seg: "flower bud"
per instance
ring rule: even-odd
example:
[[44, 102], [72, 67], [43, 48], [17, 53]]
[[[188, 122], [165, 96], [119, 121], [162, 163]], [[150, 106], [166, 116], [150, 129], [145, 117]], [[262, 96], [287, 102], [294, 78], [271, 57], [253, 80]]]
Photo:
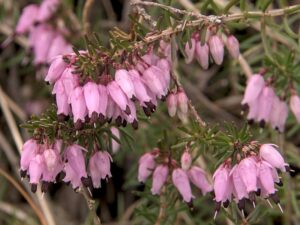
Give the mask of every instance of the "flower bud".
[[177, 99], [175, 94], [171, 92], [168, 96], [167, 98], [167, 102], [168, 112], [171, 117], [174, 117], [176, 113], [177, 107]]
[[221, 65], [223, 61], [224, 53], [224, 45], [221, 39], [218, 35], [214, 35], [209, 38], [209, 47], [212, 57], [217, 65]]
[[239, 41], [234, 37], [236, 36], [230, 35], [227, 39], [226, 46], [231, 56], [235, 59], [237, 59], [238, 58], [240, 53], [239, 46]]
[[196, 58], [198, 62], [204, 70], [208, 69], [209, 65], [209, 48], [207, 44], [205, 43], [204, 42], [203, 46], [199, 40], [196, 44]]
[[290, 106], [291, 110], [296, 118], [299, 124], [300, 122], [300, 97], [294, 94], [294, 95], [291, 96], [290, 101]]
[[190, 169], [192, 162], [192, 157], [188, 150], [185, 150], [181, 157], [181, 167], [182, 169], [187, 171], [188, 170]]
[[[187, 58], [186, 56], [185, 62], [188, 64], [192, 62], [194, 58], [196, 44], [196, 40], [193, 38], [191, 38], [191, 40], [186, 42], [185, 47], [185, 51]], [[191, 43], [191, 47], [190, 45]]]

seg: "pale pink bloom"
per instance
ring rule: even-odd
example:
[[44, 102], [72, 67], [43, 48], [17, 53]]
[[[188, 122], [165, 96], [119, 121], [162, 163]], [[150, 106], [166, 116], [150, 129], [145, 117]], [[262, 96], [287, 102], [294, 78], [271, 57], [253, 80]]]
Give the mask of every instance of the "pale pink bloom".
[[34, 157], [38, 154], [40, 146], [39, 145], [34, 139], [28, 139], [23, 145], [21, 153], [20, 165], [21, 173], [23, 173], [28, 170], [30, 162]]
[[286, 171], [286, 167], [288, 167], [288, 166], [287, 162], [286, 164], [282, 156], [277, 149], [277, 146], [273, 144], [262, 144], [259, 151], [259, 156], [264, 160], [270, 164], [272, 166], [284, 172]]
[[192, 162], [192, 157], [189, 151], [186, 150], [186, 152], [185, 150], [181, 157], [181, 167], [182, 169], [187, 171], [188, 170], [190, 169]]
[[194, 166], [188, 171], [188, 176], [190, 180], [196, 187], [200, 189], [203, 195], [204, 195], [207, 193], [212, 191], [212, 185], [210, 184], [209, 183], [206, 177], [206, 174], [204, 170], [203, 171], [200, 167]]
[[112, 176], [111, 173], [110, 169], [111, 165], [110, 164], [112, 161], [112, 159], [110, 155], [107, 151], [96, 151], [98, 152], [94, 153], [90, 159], [89, 164], [89, 172], [91, 176], [93, 184], [93, 185], [95, 188], [99, 188], [101, 184], [100, 179], [105, 179]]
[[188, 203], [190, 203], [194, 197], [192, 194], [191, 188], [188, 177], [186, 172], [180, 168], [176, 168], [178, 169], [174, 169], [172, 173], [172, 181], [175, 186], [181, 195], [184, 201]]
[[137, 99], [138, 99], [142, 106], [146, 102], [150, 102], [151, 100], [150, 96], [148, 95], [147, 90], [145, 86], [140, 77], [139, 73], [135, 70], [129, 70], [130, 77], [132, 81], [134, 87], [134, 91]]
[[116, 71], [115, 76], [115, 80], [122, 90], [130, 100], [131, 99], [135, 96], [134, 86], [132, 81], [130, 77], [130, 75], [127, 70], [121, 69], [120, 69]]
[[43, 170], [44, 172], [45, 164], [43, 155], [39, 154], [36, 155], [31, 159], [28, 171], [28, 174], [30, 178], [30, 183], [33, 184], [38, 184], [42, 176]]
[[272, 127], [280, 132], [283, 132], [285, 127], [286, 120], [288, 116], [288, 106], [286, 102], [284, 101], [282, 101], [276, 96], [273, 101], [272, 110], [270, 120]]
[[[118, 152], [120, 148], [120, 144], [113, 138], [112, 139], [112, 151], [114, 154]], [[111, 129], [110, 129], [112, 133], [116, 138], [120, 140], [120, 134], [119, 129], [115, 127], [111, 127]]]
[[51, 63], [50, 68], [49, 66], [48, 72], [45, 78], [45, 81], [51, 83], [53, 83], [57, 81], [61, 76], [64, 71], [67, 67], [68, 66], [66, 62], [63, 59], [62, 55], [58, 55], [60, 56], [56, 56]]
[[60, 3], [60, 0], [43, 0], [40, 6], [40, 8], [37, 17], [38, 21], [44, 22], [45, 21], [50, 19], [56, 11]]
[[230, 171], [230, 170], [227, 165], [223, 164], [221, 164], [217, 170], [215, 172], [213, 176], [213, 181], [214, 181], [213, 185], [215, 196], [215, 200], [217, 203], [222, 202], [226, 202], [228, 199], [230, 202], [231, 198], [232, 190], [231, 191], [232, 186], [232, 182], [229, 175]]
[[248, 121], [251, 122], [256, 121], [257, 119], [258, 114], [259, 110], [259, 106], [257, 101], [255, 101], [247, 103], [249, 107], [249, 111], [247, 117]]
[[88, 110], [88, 114], [91, 119], [93, 113], [95, 113], [98, 115], [100, 112], [100, 103], [101, 101], [97, 84], [91, 81], [89, 82], [87, 82], [83, 87], [84, 98], [85, 100], [86, 106]]
[[300, 98], [299, 96], [294, 94], [294, 95], [291, 96], [290, 101], [290, 106], [291, 110], [296, 118], [299, 124], [300, 122]]
[[267, 195], [273, 194], [277, 191], [276, 190], [274, 186], [273, 169], [271, 165], [266, 162], [262, 160], [258, 162], [258, 178], [260, 182], [261, 188], [262, 188], [264, 193], [268, 194]]
[[74, 123], [76, 123], [78, 121], [84, 122], [85, 121], [85, 117], [87, 114], [87, 109], [83, 91], [82, 87], [79, 86], [74, 89], [69, 98], [69, 102], [70, 102], [74, 119]]
[[254, 74], [248, 79], [247, 84], [245, 91], [243, 101], [242, 99], [242, 104], [248, 104], [257, 100], [262, 91], [265, 86], [265, 82], [262, 75], [258, 74]]
[[223, 61], [224, 53], [224, 45], [221, 39], [218, 35], [214, 35], [209, 38], [209, 47], [211, 55], [214, 60], [214, 61], [217, 65], [221, 65]]
[[102, 116], [104, 120], [105, 115], [106, 117], [106, 113], [108, 106], [108, 94], [106, 86], [100, 84], [98, 85], [99, 97], [99, 110], [100, 116]]
[[159, 75], [163, 77], [167, 86], [169, 86], [171, 77], [170, 75], [170, 71], [171, 69], [169, 61], [167, 59], [163, 59], [163, 58], [158, 61], [156, 66], [160, 68], [163, 72], [164, 73]]
[[[242, 176], [243, 176], [239, 170], [239, 169], [238, 165], [235, 165], [230, 172], [230, 176], [231, 176], [234, 188], [234, 194], [237, 199], [237, 200], [241, 200], [245, 198], [249, 198], [248, 193], [246, 186], [243, 181]], [[257, 175], [255, 174], [254, 174], [255, 176]]]
[[155, 159], [155, 155], [151, 153], [147, 152], [149, 153], [145, 153], [139, 160], [138, 177], [139, 182], [145, 183], [145, 182], [149, 176], [150, 176], [156, 165]]
[[45, 63], [47, 62], [49, 50], [55, 37], [56, 32], [55, 31], [50, 25], [41, 24], [34, 28], [34, 35], [37, 35], [37, 37], [34, 37], [34, 43], [31, 43], [33, 47], [34, 55], [34, 63], [36, 64]]
[[199, 40], [196, 44], [196, 51], [195, 55], [198, 62], [201, 66], [202, 68], [206, 70], [209, 66], [209, 48], [206, 42], [205, 44], [204, 42], [203, 46]]
[[57, 114], [58, 115], [62, 114], [65, 115], [69, 115], [71, 110], [70, 106], [68, 102], [68, 97], [66, 92], [62, 81], [60, 80], [57, 80], [55, 84], [52, 93], [56, 95]]
[[112, 99], [110, 96], [108, 96], [107, 101], [107, 105], [106, 109], [105, 114], [108, 119], [112, 119], [114, 114], [117, 109], [118, 108], [119, 108], [116, 104]]
[[65, 92], [68, 97], [68, 99], [70, 95], [77, 86], [79, 86], [79, 78], [78, 74], [73, 74], [73, 68], [71, 67], [67, 67], [62, 74], [60, 79], [62, 82], [64, 86], [65, 90]]
[[235, 59], [237, 59], [239, 57], [240, 51], [239, 46], [239, 42], [235, 37], [234, 35], [230, 35], [227, 39], [226, 45], [227, 49], [232, 57]]
[[54, 149], [45, 149], [43, 153], [44, 161], [45, 161], [45, 165], [42, 177], [42, 180], [48, 182], [54, 182], [57, 176], [63, 169], [63, 163], [61, 157], [61, 155]]
[[18, 34], [22, 34], [28, 32], [29, 30], [34, 24], [36, 20], [36, 16], [38, 13], [39, 9], [38, 5], [34, 4], [30, 4], [23, 9], [20, 17], [17, 24], [16, 29], [16, 33]]
[[52, 62], [50, 61], [54, 59], [53, 58], [59, 55], [70, 53], [73, 51], [72, 48], [72, 47], [58, 31], [54, 39], [53, 40], [48, 52], [47, 59], [48, 62]]
[[276, 96], [274, 91], [271, 87], [267, 86], [262, 90], [261, 96], [260, 94], [258, 101], [259, 109], [257, 117], [257, 119], [263, 126], [265, 122], [269, 122], [271, 113], [272, 111], [272, 107], [274, 99]]
[[179, 90], [177, 93], [177, 101], [179, 112], [180, 110], [183, 114], [187, 114], [188, 112], [188, 99], [184, 91], [183, 90]]
[[67, 147], [64, 152], [64, 160], [65, 158], [64, 169], [66, 175], [64, 179], [65, 182], [71, 182], [73, 188], [76, 188], [81, 185], [81, 178], [87, 178], [86, 166], [85, 165], [85, 159], [82, 151], [83, 149], [84, 148], [78, 145], [74, 144], [72, 145]]
[[151, 191], [153, 195], [157, 195], [160, 194], [160, 191], [162, 187], [165, 183], [167, 179], [169, 170], [167, 165], [158, 165], [155, 169], [153, 175], [153, 179]]
[[167, 102], [168, 112], [171, 117], [174, 117], [176, 113], [177, 107], [177, 98], [175, 94], [171, 92], [168, 96], [167, 98]]
[[195, 51], [196, 45], [196, 40], [193, 38], [191, 38], [189, 42], [188, 40], [185, 45], [185, 51], [186, 55], [185, 62], [188, 64], [192, 62], [194, 58]]
[[130, 114], [130, 109], [128, 105], [128, 101], [127, 97], [122, 90], [116, 81], [111, 81], [107, 86], [107, 90], [112, 100], [119, 106], [121, 110], [127, 112], [125, 113]]
[[257, 191], [257, 177], [256, 162], [254, 158], [252, 157], [248, 157], [241, 160], [241, 161], [238, 165], [238, 171], [242, 180], [246, 187], [246, 189], [248, 193]]
[[165, 95], [164, 84], [163, 85], [158, 75], [161, 75], [162, 73], [161, 69], [158, 69], [160, 68], [153, 66], [151, 66], [143, 72], [143, 76], [142, 77], [144, 82], [150, 90], [152, 92], [160, 99], [161, 98]]

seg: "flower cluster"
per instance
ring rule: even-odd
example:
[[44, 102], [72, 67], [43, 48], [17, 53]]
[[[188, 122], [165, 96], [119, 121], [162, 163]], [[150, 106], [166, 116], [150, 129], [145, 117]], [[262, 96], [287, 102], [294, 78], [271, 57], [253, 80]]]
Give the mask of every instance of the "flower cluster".
[[66, 41], [64, 37], [68, 32], [65, 28], [56, 28], [49, 22], [52, 18], [60, 5], [60, 0], [43, 0], [40, 5], [32, 4], [29, 5], [24, 8], [18, 22], [15, 30], [16, 34], [22, 34], [29, 33], [29, 47], [33, 50], [34, 54], [34, 62], [36, 65], [48, 63], [56, 56], [60, 54], [68, 53], [72, 51], [72, 46]]
[[89, 159], [88, 166], [88, 170], [86, 167], [85, 161], [87, 150], [83, 147], [77, 144], [72, 144], [65, 147], [64, 151], [62, 151], [62, 140], [58, 139], [52, 144], [44, 143], [40, 143], [34, 139], [30, 139], [23, 145], [20, 163], [20, 173], [22, 178], [28, 176], [32, 192], [36, 192], [38, 183], [42, 183], [41, 188], [43, 193], [47, 191], [50, 183], [54, 183], [62, 179], [67, 183], [71, 183], [73, 189], [79, 188], [82, 184], [91, 189], [94, 188], [99, 188], [101, 183], [101, 179], [106, 179], [112, 176], [110, 170], [110, 164], [112, 161], [110, 154], [106, 151], [100, 151], [94, 149]]
[[233, 167], [232, 164], [231, 159], [226, 161], [220, 165], [213, 175], [216, 206], [215, 218], [222, 205], [227, 208], [232, 199], [232, 195], [242, 213], [244, 214], [246, 199], [249, 199], [255, 208], [255, 196], [259, 196], [267, 200], [271, 206], [271, 204], [268, 199], [272, 199], [279, 207], [282, 210], [280, 205], [278, 196], [276, 194], [275, 184], [282, 185], [282, 183], [278, 175], [277, 169], [282, 171], [283, 173], [290, 169], [288, 165], [284, 160], [280, 153], [279, 153], [276, 145], [272, 144], [267, 144], [259, 145], [257, 142], [253, 141], [248, 145], [247, 145], [242, 148], [243, 158], [239, 155], [237, 160], [238, 162]]
[[[192, 166], [192, 158], [190, 153], [186, 151], [182, 154], [181, 161], [181, 168], [178, 167], [176, 161], [168, 157], [164, 157], [160, 150], [156, 148], [151, 151], [146, 153], [139, 159], [138, 178], [139, 181], [144, 183], [153, 172], [152, 181], [152, 186], [151, 191], [154, 196], [160, 194], [162, 187], [166, 183], [170, 172], [171, 176], [172, 182], [179, 192], [185, 202], [190, 203], [194, 197], [192, 193], [190, 182], [194, 184], [198, 188], [201, 190], [203, 195], [204, 195], [208, 192], [212, 191], [212, 187], [207, 180], [205, 171], [197, 166]], [[160, 158], [161, 162], [159, 164], [158, 162]]]
[[208, 69], [209, 65], [209, 56], [211, 55], [212, 58], [217, 65], [221, 65], [223, 61], [224, 55], [224, 46], [226, 46], [231, 56], [236, 59], [238, 58], [240, 53], [239, 48], [239, 43], [237, 39], [232, 35], [227, 36], [229, 37], [218, 35], [220, 34], [214, 34], [208, 30], [206, 34], [205, 41], [204, 43], [201, 42], [199, 33], [194, 33], [191, 38], [186, 44], [185, 46], [186, 60], [185, 60], [187, 64], [191, 63], [195, 57], [196, 59], [203, 69]]
[[[257, 121], [261, 127], [264, 127], [266, 123], [270, 123], [272, 127], [280, 132], [284, 131], [286, 120], [288, 116], [288, 106], [286, 102], [278, 97], [270, 84], [266, 83], [262, 75], [260, 74], [254, 74], [249, 78], [242, 103], [242, 105], [246, 106], [249, 110], [247, 117], [250, 123]], [[291, 108], [294, 112], [294, 109], [298, 108], [299, 104], [295, 101], [295, 97], [291, 97]]]
[[[147, 116], [150, 116], [156, 109], [158, 99], [164, 100], [168, 93], [170, 81], [170, 61], [165, 58], [159, 58], [151, 49], [148, 53], [138, 59], [135, 64], [126, 67], [118, 65], [113, 74], [105, 72], [95, 78], [91, 77], [83, 79], [81, 75], [76, 72], [76, 64], [79, 57], [75, 54], [70, 54], [63, 56], [57, 56], [52, 62], [45, 79], [47, 82], [54, 83], [54, 87], [52, 93], [56, 95], [57, 111], [58, 116], [63, 118], [72, 114], [76, 128], [80, 129], [84, 122], [90, 121], [92, 123], [100, 122], [102, 124], [108, 121], [114, 120], [118, 126], [125, 126], [129, 122], [136, 130], [138, 126], [135, 101], [142, 108]], [[81, 55], [85, 57], [89, 57], [87, 52], [81, 51]]]
[[181, 121], [185, 122], [187, 121], [188, 105], [188, 99], [183, 89], [181, 88], [179, 89], [178, 89], [176, 93], [172, 92], [170, 92], [167, 98], [167, 102], [168, 112], [171, 117], [174, 117], [176, 114], [176, 112], [178, 116]]

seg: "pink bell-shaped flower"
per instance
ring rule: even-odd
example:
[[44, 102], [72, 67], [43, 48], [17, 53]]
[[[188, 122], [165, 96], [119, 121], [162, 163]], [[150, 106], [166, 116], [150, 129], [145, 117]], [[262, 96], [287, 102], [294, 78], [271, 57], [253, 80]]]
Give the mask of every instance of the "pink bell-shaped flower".
[[166, 94], [165, 92], [164, 85], [159, 77], [162, 73], [161, 69], [157, 67], [153, 66], [151, 66], [143, 72], [143, 78], [144, 82], [151, 91], [152, 92], [160, 99]]
[[130, 109], [128, 105], [128, 100], [126, 96], [116, 81], [111, 81], [107, 86], [107, 90], [111, 98], [120, 108], [120, 109], [128, 114], [130, 114]]
[[19, 34], [27, 33], [34, 24], [36, 20], [36, 16], [38, 13], [39, 9], [38, 5], [34, 4], [31, 4], [27, 6], [22, 10], [22, 13], [18, 21], [16, 28], [16, 33]]
[[144, 83], [142, 81], [139, 74], [136, 70], [129, 70], [129, 74], [133, 84], [134, 88], [134, 92], [141, 105], [144, 105], [144, 103], [152, 101], [151, 100], [151, 99], [147, 92], [147, 90]]
[[215, 200], [217, 203], [222, 202], [220, 203], [225, 202], [228, 200], [230, 201], [231, 200], [230, 195], [231, 197], [231, 188], [232, 182], [229, 175], [230, 174], [230, 170], [227, 165], [223, 164], [221, 164], [217, 170], [215, 172], [213, 176], [214, 183], [213, 184], [214, 191], [215, 195]]
[[194, 197], [192, 194], [191, 188], [188, 177], [186, 172], [180, 168], [176, 168], [178, 169], [174, 169], [172, 173], [172, 181], [175, 186], [181, 195], [184, 201], [188, 203], [190, 203]]
[[285, 125], [287, 117], [288, 117], [288, 106], [286, 102], [284, 101], [282, 101], [276, 96], [273, 101], [272, 110], [270, 118], [270, 122], [273, 128], [279, 131], [279, 132], [283, 132], [284, 130]]
[[106, 86], [100, 84], [98, 85], [99, 97], [99, 108], [100, 120], [105, 118], [108, 105], [108, 94]]
[[28, 139], [24, 144], [22, 148], [21, 154], [20, 165], [21, 172], [21, 176], [25, 176], [24, 172], [25, 173], [28, 170], [30, 163], [31, 160], [38, 154], [40, 146], [39, 145], [34, 139]]
[[71, 67], [67, 67], [62, 74], [60, 79], [62, 82], [64, 86], [65, 90], [65, 92], [68, 97], [68, 99], [70, 95], [77, 86], [79, 86], [79, 76], [77, 74], [73, 74], [73, 68]]
[[271, 113], [272, 111], [272, 107], [274, 99], [276, 96], [274, 91], [271, 87], [267, 86], [262, 90], [261, 96], [260, 94], [258, 101], [259, 107], [257, 118], [257, 119], [261, 124], [263, 127], [266, 122], [269, 122]]
[[144, 183], [151, 174], [154, 169], [156, 165], [155, 159], [155, 155], [151, 153], [147, 152], [149, 153], [145, 153], [139, 160], [138, 175], [138, 181]]
[[[249, 198], [246, 186], [243, 181], [242, 178], [243, 174], [242, 176], [241, 173], [240, 173], [238, 165], [235, 165], [230, 172], [230, 176], [231, 176], [234, 188], [234, 195], [237, 199], [239, 201], [246, 198]], [[256, 175], [255, 173], [254, 175]]]
[[185, 62], [188, 64], [192, 62], [193, 61], [196, 47], [196, 40], [193, 38], [191, 38], [189, 43], [189, 41], [186, 42], [185, 47], [185, 51], [186, 55]]
[[42, 176], [42, 174], [45, 168], [45, 164], [43, 155], [39, 154], [37, 154], [30, 162], [28, 173], [28, 174], [30, 178], [30, 183], [36, 185], [38, 184]]
[[237, 59], [239, 57], [240, 51], [239, 46], [239, 42], [235, 37], [234, 35], [230, 35], [227, 39], [226, 45], [227, 49], [232, 57], [235, 59]]
[[78, 121], [84, 122], [85, 121], [85, 117], [87, 114], [87, 109], [83, 91], [82, 87], [78, 86], [73, 91], [70, 96], [69, 101], [71, 104], [72, 111], [74, 119], [74, 123], [76, 123]]
[[89, 161], [89, 172], [90, 174], [92, 179], [93, 185], [95, 188], [99, 188], [101, 185], [101, 179], [106, 179], [107, 177], [111, 177], [110, 164], [112, 162], [112, 158], [111, 157], [107, 151], [97, 151], [97, 152], [93, 154]]
[[94, 121], [97, 119], [98, 115], [100, 112], [100, 103], [101, 101], [97, 84], [91, 81], [89, 82], [87, 82], [83, 87], [84, 98], [85, 100], [86, 106], [88, 110], [88, 114], [91, 119], [93, 115], [95, 117], [94, 120]]
[[158, 165], [155, 169], [153, 175], [153, 179], [151, 191], [153, 195], [157, 195], [160, 194], [160, 191], [162, 187], [165, 183], [167, 179], [169, 170], [167, 165]]
[[50, 182], [54, 182], [56, 178], [56, 177], [63, 169], [63, 163], [60, 154], [54, 149], [45, 149], [43, 153], [43, 155], [45, 163], [45, 169], [43, 172], [43, 181]]
[[204, 195], [207, 193], [212, 191], [212, 185], [210, 184], [209, 183], [206, 177], [206, 175], [205, 171], [201, 169], [202, 168], [196, 166], [192, 166], [190, 170], [188, 171], [188, 175], [189, 179], [196, 187], [200, 189], [203, 195]]
[[221, 39], [218, 35], [214, 35], [209, 38], [209, 46], [210, 52], [214, 61], [217, 65], [221, 65], [223, 61], [224, 53], [224, 45]]
[[205, 44], [204, 42], [203, 46], [199, 40], [196, 44], [196, 58], [198, 62], [201, 66], [203, 69], [207, 70], [209, 66], [209, 48], [206, 42]]
[[43, 0], [40, 6], [40, 9], [37, 15], [37, 17], [38, 21], [43, 22], [50, 19], [56, 11], [60, 3], [60, 0]]
[[51, 83], [53, 83], [57, 81], [61, 76], [64, 71], [67, 67], [67, 64], [63, 59], [62, 55], [58, 55], [60, 56], [56, 56], [51, 63], [50, 68], [49, 66], [48, 72], [45, 78], [45, 81]]
[[258, 74], [254, 74], [248, 79], [247, 84], [245, 91], [243, 101], [242, 99], [242, 104], [248, 104], [257, 100], [262, 91], [265, 86], [265, 82], [262, 75]]
[[68, 102], [68, 97], [65, 91], [65, 89], [62, 80], [58, 80], [55, 84], [52, 93], [56, 95], [57, 114], [58, 115], [62, 114], [63, 115], [69, 115], [71, 110], [70, 106]]
[[116, 71], [115, 76], [115, 80], [122, 90], [126, 95], [129, 98], [127, 99], [131, 99], [135, 96], [134, 87], [134, 86], [130, 77], [130, 75], [127, 70], [121, 69], [120, 69]]
[[62, 35], [61, 33], [57, 32], [56, 31], [56, 35], [52, 42], [52, 44], [49, 49], [49, 51], [47, 57], [47, 61], [50, 62], [57, 56], [60, 55], [70, 53], [72, 52], [72, 47], [65, 39]]
[[259, 151], [259, 156], [264, 160], [270, 164], [272, 166], [284, 172], [286, 171], [286, 167], [288, 167], [288, 166], [287, 162], [286, 164], [282, 156], [276, 148], [277, 148], [277, 146], [273, 144], [262, 144]]
[[256, 162], [254, 158], [252, 157], [248, 157], [241, 160], [241, 161], [238, 165], [238, 171], [242, 180], [245, 185], [246, 189], [248, 193], [257, 191], [257, 175]]
[[274, 194], [276, 191], [275, 187], [274, 186], [274, 181], [272, 169], [272, 166], [265, 161], [263, 160], [262, 160], [258, 162], [258, 178], [260, 182], [261, 188], [262, 188], [264, 193], [265, 193], [269, 196], [270, 194]]

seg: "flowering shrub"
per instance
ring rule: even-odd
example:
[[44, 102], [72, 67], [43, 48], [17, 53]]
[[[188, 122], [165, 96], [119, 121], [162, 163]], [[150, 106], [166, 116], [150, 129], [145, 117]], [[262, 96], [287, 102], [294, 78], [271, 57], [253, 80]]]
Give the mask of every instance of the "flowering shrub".
[[[53, 104], [41, 115], [34, 115], [20, 126], [30, 134], [30, 138], [23, 144], [20, 157], [20, 173], [22, 180], [28, 180], [32, 192], [37, 194], [51, 192], [53, 185], [63, 182], [85, 197], [96, 225], [102, 223], [97, 208], [102, 212], [104, 203], [97, 204], [97, 193], [106, 190], [116, 177], [124, 177], [113, 171], [117, 163], [129, 170], [124, 187], [130, 187], [138, 198], [133, 215], [127, 218], [129, 224], [183, 224], [214, 223], [257, 224], [267, 212], [269, 224], [276, 222], [269, 212], [274, 203], [279, 207], [271, 212], [277, 215], [287, 207], [289, 214], [283, 217], [286, 224], [298, 218], [300, 203], [289, 175], [295, 175], [300, 162], [296, 146], [288, 143], [299, 129], [300, 114], [299, 79], [299, 36], [294, 30], [294, 21], [299, 18], [300, 5], [287, 5], [283, 0], [277, 10], [271, 1], [259, 1], [255, 4], [247, 1], [223, 1], [208, 1], [199, 3], [199, 7], [188, 1], [164, 1], [157, 2], [135, 0], [130, 2], [130, 25], [126, 31], [116, 27], [110, 30], [109, 36], [97, 34], [96, 22], [91, 15], [98, 10], [93, 0], [88, 0], [83, 4], [81, 25], [67, 2], [56, 0], [44, 0], [39, 4], [30, 4], [24, 7], [13, 31], [13, 37], [16, 41], [28, 35], [28, 46], [33, 54], [33, 63], [36, 69], [45, 68], [42, 85], [48, 84], [50, 88], [46, 92], [54, 96]], [[105, 9], [113, 10], [111, 1], [102, 1]], [[257, 35], [247, 29], [248, 25], [259, 31]], [[40, 223], [52, 225], [51, 219], [45, 222], [39, 215]], [[229, 105], [227, 111], [222, 110], [221, 104]], [[79, 23], [79, 32], [73, 26]], [[181, 4], [185, 9], [181, 9], [175, 2]], [[289, 107], [294, 115], [289, 117]], [[294, 212], [295, 218], [288, 218]], [[286, 47], [295, 49], [288, 52]], [[201, 107], [210, 109], [208, 113]], [[225, 90], [223, 85], [230, 87]]]

